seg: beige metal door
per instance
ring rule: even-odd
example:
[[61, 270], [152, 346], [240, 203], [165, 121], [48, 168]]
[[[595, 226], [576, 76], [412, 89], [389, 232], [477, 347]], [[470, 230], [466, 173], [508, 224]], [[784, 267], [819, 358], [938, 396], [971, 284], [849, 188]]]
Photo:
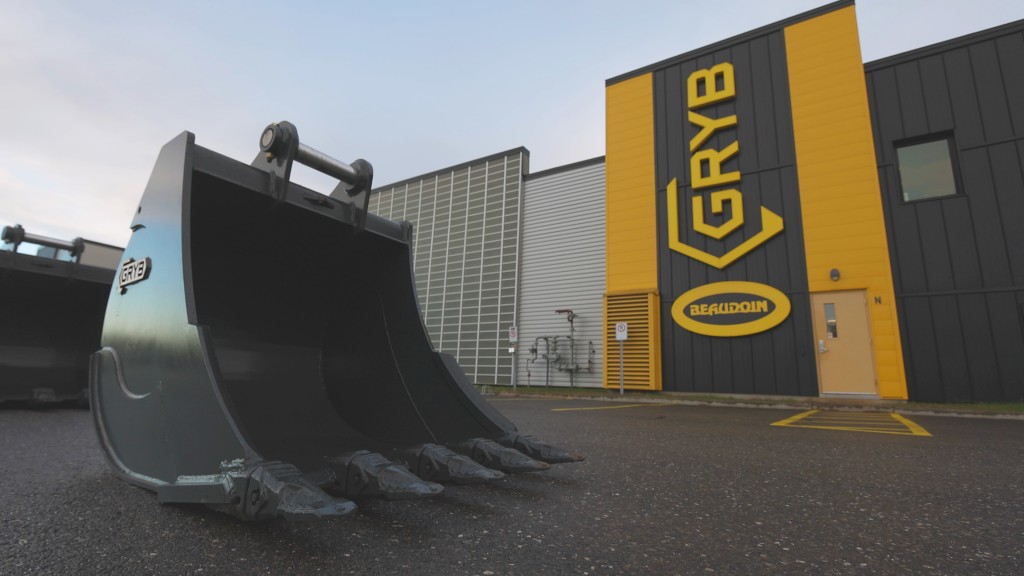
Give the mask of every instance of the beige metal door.
[[877, 397], [876, 374], [874, 364], [866, 294], [864, 291], [844, 291], [811, 294], [817, 362], [821, 395], [833, 395]]

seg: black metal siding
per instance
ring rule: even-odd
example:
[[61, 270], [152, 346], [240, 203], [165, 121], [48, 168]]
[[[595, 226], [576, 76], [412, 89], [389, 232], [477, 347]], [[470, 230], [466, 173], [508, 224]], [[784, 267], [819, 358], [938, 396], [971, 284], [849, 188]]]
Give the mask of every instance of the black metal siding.
[[[672, 391], [797, 395], [818, 395], [818, 390], [796, 171], [784, 35], [782, 29], [745, 39], [741, 43], [684, 59], [654, 71], [656, 159], [658, 198], [658, 251], [663, 353], [663, 388]], [[736, 113], [738, 126], [715, 134], [703, 147], [723, 148], [737, 138], [741, 145], [738, 157], [726, 163], [725, 170], [739, 169], [743, 177], [737, 187], [743, 195], [745, 226], [722, 241], [708, 240], [689, 227], [690, 174], [688, 142], [699, 131], [687, 121], [686, 80], [692, 72], [728, 61], [734, 66], [737, 98], [699, 111], [714, 118]], [[792, 302], [792, 315], [773, 330], [746, 337], [714, 338], [688, 332], [677, 325], [671, 315], [671, 306], [678, 296], [690, 289], [712, 282], [742, 280], [767, 284], [785, 293]], [[760, 231], [760, 206], [765, 206], [785, 219], [784, 231], [722, 271], [668, 249], [666, 187], [676, 177], [680, 187], [680, 231], [684, 242], [718, 256]]]
[[[920, 401], [1019, 401], [1024, 399], [1024, 105], [1024, 25], [1024, 21], [867, 65], [867, 81], [899, 312], [910, 399]], [[960, 192], [958, 196], [907, 203], [902, 202], [894, 145], [907, 139], [949, 133], [954, 137]]]

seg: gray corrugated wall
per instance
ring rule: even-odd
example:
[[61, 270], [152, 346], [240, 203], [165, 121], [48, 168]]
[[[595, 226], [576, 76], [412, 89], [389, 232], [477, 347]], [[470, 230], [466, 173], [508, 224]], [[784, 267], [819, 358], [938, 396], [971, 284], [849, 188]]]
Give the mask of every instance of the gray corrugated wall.
[[507, 152], [374, 190], [370, 204], [370, 212], [396, 220], [408, 220], [414, 224], [414, 269], [417, 291], [426, 328], [437, 350], [454, 355], [473, 383], [509, 385], [512, 379], [512, 358], [508, 352], [507, 329], [515, 322], [520, 210], [523, 176], [527, 169], [528, 153], [524, 148]]
[[[576, 363], [583, 369], [574, 376], [575, 386], [600, 387], [602, 383], [601, 366], [603, 295], [605, 284], [605, 169], [603, 160], [529, 178], [524, 191], [521, 273], [516, 379], [519, 386], [543, 386], [545, 382], [544, 343], [540, 342], [538, 360], [531, 363], [529, 350], [538, 337], [570, 336], [570, 327], [566, 314], [555, 314], [556, 309], [572, 309], [574, 313]], [[570, 386], [570, 374], [560, 370], [552, 362], [549, 374], [549, 384], [553, 386]], [[559, 339], [559, 352], [565, 360], [563, 366], [569, 366], [568, 343]], [[588, 372], [588, 359], [594, 362]]]
[[[956, 402], [968, 401], [1019, 402], [1024, 396], [1024, 225], [1024, 59], [1024, 20], [1009, 25], [866, 65], [867, 81], [893, 269], [910, 400]], [[895, 151], [898, 144], [929, 136], [951, 136], [955, 145], [954, 165], [958, 168], [960, 194], [912, 202], [903, 202]]]

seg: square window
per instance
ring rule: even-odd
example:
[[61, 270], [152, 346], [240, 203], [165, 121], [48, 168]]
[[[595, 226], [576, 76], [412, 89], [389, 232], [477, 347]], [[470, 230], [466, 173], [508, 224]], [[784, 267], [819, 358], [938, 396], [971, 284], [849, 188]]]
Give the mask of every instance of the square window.
[[956, 195], [957, 189], [953, 163], [951, 137], [942, 138], [896, 146], [898, 169], [903, 200], [907, 202]]

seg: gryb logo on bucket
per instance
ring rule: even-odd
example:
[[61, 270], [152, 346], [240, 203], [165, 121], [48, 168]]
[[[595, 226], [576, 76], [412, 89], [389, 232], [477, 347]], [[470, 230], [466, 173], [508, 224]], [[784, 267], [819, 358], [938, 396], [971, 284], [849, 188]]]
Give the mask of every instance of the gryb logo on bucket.
[[[722, 63], [710, 68], [695, 71], [687, 79], [688, 122], [700, 129], [689, 143], [689, 170], [693, 194], [690, 207], [693, 230], [723, 245], [725, 240], [744, 225], [743, 196], [739, 188], [741, 174], [739, 170], [723, 172], [723, 165], [740, 152], [740, 143], [737, 138], [719, 138], [729, 143], [718, 150], [707, 144], [713, 135], [735, 134], [738, 121], [736, 114], [715, 116], [709, 107], [733, 100], [736, 96], [734, 71], [731, 63]], [[708, 284], [690, 290], [676, 299], [671, 310], [674, 321], [688, 331], [708, 336], [723, 337], [745, 336], [768, 330], [778, 325], [789, 315], [791, 304], [786, 295], [772, 287], [758, 283], [733, 281]], [[782, 218], [764, 206], [760, 207], [761, 230], [718, 256], [683, 242], [680, 235], [679, 212], [680, 193], [676, 178], [667, 185], [667, 199], [669, 246], [674, 251], [718, 269], [725, 268], [781, 232], [784, 226]], [[705, 209], [720, 219], [720, 223], [707, 222]]]
[[128, 286], [142, 281], [148, 279], [152, 266], [151, 259], [147, 257], [136, 261], [133, 257], [122, 263], [118, 276], [118, 282], [119, 290], [122, 295], [126, 293]]
[[[744, 225], [743, 197], [738, 187], [742, 175], [739, 170], [723, 172], [722, 167], [731, 158], [739, 153], [741, 143], [736, 139], [720, 150], [705, 145], [712, 135], [737, 126], [737, 115], [714, 117], [707, 115], [706, 107], [730, 101], [736, 97], [734, 70], [731, 63], [722, 63], [710, 68], [695, 71], [687, 78], [687, 97], [688, 121], [700, 130], [689, 142], [689, 159], [692, 190], [691, 209], [693, 230], [720, 242]], [[667, 202], [669, 245], [672, 250], [719, 269], [724, 269], [783, 230], [783, 218], [762, 206], [760, 210], [761, 230], [719, 257], [687, 244], [680, 239], [679, 212], [679, 191], [676, 179], [672, 179], [667, 188]], [[705, 218], [705, 195], [713, 215], [722, 216], [729, 207], [729, 217], [719, 224], [708, 223]]]

